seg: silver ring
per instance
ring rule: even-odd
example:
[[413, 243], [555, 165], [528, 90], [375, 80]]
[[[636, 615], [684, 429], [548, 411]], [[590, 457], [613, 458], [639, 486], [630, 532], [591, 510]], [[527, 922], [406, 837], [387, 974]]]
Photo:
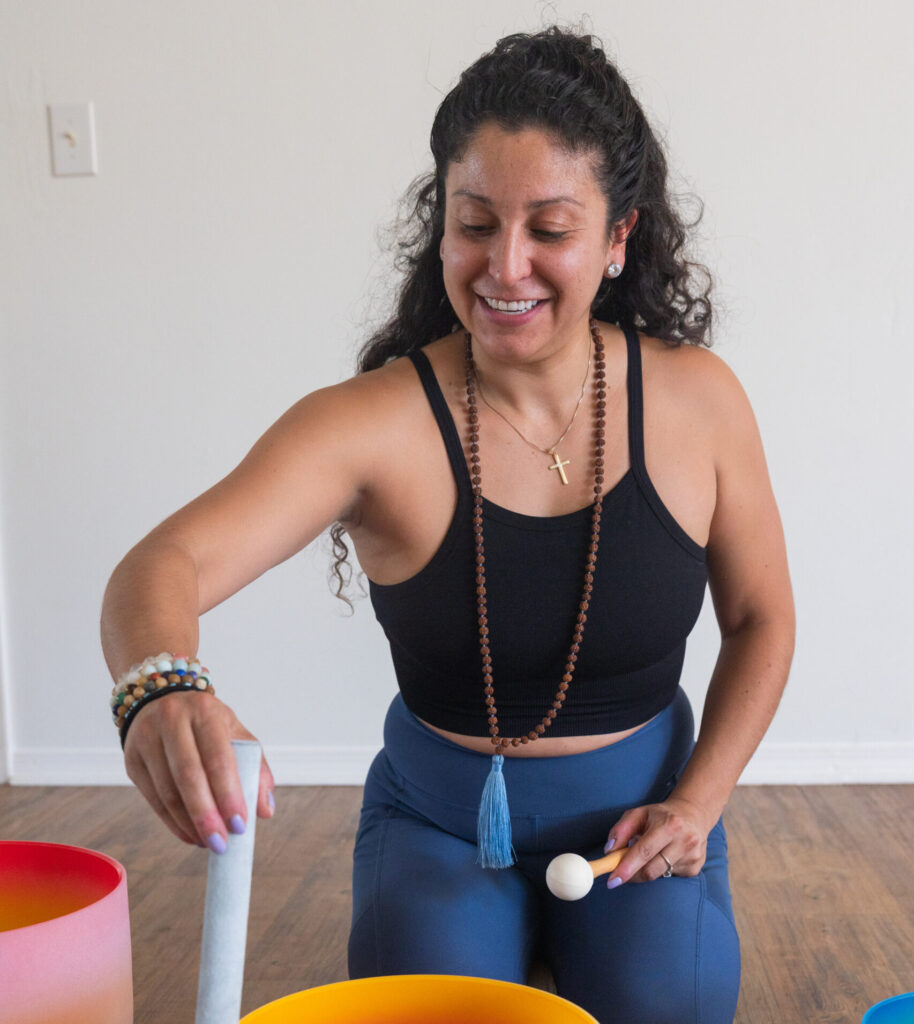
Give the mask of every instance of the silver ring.
[[673, 865], [665, 855], [661, 851], [659, 855], [665, 862], [667, 864], [667, 868], [661, 877], [668, 878], [672, 877], [673, 873], [672, 869]]

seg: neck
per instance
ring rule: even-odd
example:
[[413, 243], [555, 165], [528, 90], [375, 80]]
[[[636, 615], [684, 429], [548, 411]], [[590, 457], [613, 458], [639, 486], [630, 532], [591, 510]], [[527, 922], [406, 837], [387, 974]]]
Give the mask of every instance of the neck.
[[477, 377], [487, 400], [502, 410], [519, 417], [540, 422], [551, 419], [561, 420], [573, 407], [584, 384], [591, 352], [589, 318], [575, 328], [567, 340], [557, 342], [547, 350], [527, 359], [491, 351], [473, 339], [472, 350]]

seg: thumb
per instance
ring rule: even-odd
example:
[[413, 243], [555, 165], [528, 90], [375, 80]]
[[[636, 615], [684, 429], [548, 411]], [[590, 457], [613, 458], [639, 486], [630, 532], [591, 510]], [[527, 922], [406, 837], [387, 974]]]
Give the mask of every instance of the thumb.
[[264, 755], [261, 761], [260, 776], [257, 809], [257, 816], [263, 818], [271, 818], [275, 812], [275, 801], [273, 792], [275, 784], [273, 775]]

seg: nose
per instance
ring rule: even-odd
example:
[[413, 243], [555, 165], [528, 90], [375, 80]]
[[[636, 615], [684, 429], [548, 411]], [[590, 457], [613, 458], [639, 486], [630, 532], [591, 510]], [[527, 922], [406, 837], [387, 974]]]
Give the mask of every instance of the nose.
[[523, 232], [519, 229], [507, 227], [497, 233], [493, 240], [489, 256], [489, 273], [494, 280], [503, 285], [511, 285], [528, 277], [531, 272], [530, 256]]

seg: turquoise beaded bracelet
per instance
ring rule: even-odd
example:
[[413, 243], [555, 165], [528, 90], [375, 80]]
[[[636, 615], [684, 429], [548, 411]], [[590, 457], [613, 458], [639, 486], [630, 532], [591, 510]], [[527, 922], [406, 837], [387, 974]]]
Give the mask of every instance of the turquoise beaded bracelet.
[[119, 677], [117, 684], [112, 689], [110, 704], [114, 724], [120, 731], [121, 744], [123, 748], [129, 726], [141, 706], [152, 700], [173, 692], [194, 690], [214, 694], [209, 672], [198, 660], [164, 652], [134, 665]]

